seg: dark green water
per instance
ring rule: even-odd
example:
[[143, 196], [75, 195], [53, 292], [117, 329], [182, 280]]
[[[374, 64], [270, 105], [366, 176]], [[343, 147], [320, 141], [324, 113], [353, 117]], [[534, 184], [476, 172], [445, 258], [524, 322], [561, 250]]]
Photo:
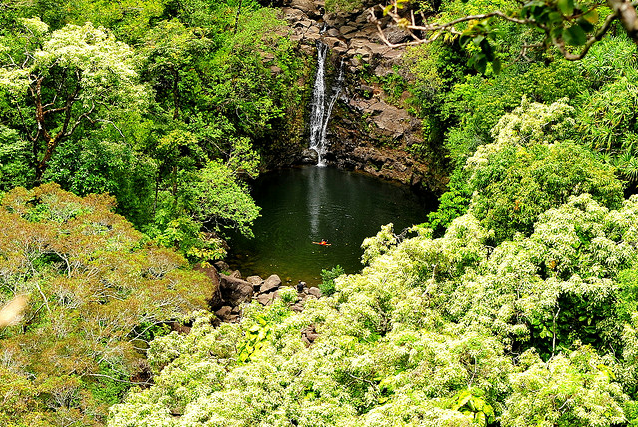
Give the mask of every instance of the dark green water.
[[[236, 236], [230, 240], [232, 251], [229, 258], [230, 267], [241, 271], [244, 276], [255, 275], [265, 277], [277, 273], [284, 281], [290, 280], [294, 283], [301, 279], [313, 285], [319, 282], [321, 270], [341, 265], [348, 274], [361, 271], [361, 243], [367, 237], [375, 235], [382, 225], [392, 222], [397, 233], [406, 227], [424, 222], [429, 211], [434, 207], [432, 202], [404, 187], [359, 174], [328, 167], [309, 167], [281, 170], [262, 175], [253, 185], [253, 196], [262, 210], [254, 225], [254, 239], [248, 239]], [[312, 244], [325, 238], [332, 246], [326, 247]]]

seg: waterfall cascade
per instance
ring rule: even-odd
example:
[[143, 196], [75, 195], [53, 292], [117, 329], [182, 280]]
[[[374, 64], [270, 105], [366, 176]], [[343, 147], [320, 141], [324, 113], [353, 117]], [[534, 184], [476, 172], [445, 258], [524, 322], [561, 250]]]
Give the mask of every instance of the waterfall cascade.
[[325, 63], [328, 51], [328, 46], [319, 40], [317, 43], [317, 71], [313, 91], [310, 119], [310, 149], [314, 149], [318, 154], [318, 166], [325, 166], [325, 161], [324, 156], [327, 150], [326, 134], [328, 122], [335, 103], [341, 91], [343, 80], [343, 62], [341, 63], [338, 77], [332, 86], [329, 94], [326, 93], [325, 76]]

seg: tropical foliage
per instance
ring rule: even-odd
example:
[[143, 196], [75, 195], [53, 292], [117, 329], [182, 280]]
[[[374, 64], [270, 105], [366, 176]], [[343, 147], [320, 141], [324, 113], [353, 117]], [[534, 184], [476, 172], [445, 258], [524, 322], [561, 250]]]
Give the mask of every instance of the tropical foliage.
[[[421, 1], [400, 10], [417, 10], [426, 19], [457, 20], [456, 27], [436, 27], [427, 43], [410, 49], [392, 66], [410, 79], [385, 78], [384, 85], [397, 98], [407, 88], [409, 109], [423, 120], [423, 141], [407, 147], [410, 155], [448, 172], [450, 182], [429, 222], [413, 228], [411, 236], [396, 235], [390, 223], [363, 242], [362, 272], [347, 276], [339, 266], [322, 272], [323, 298], [309, 298], [300, 313], [295, 290], [286, 288], [267, 308], [255, 303], [242, 308], [241, 322], [220, 324], [208, 307], [218, 289], [189, 265], [224, 257], [223, 237], [232, 228], [247, 236], [260, 211], [250, 196], [250, 181], [275, 156], [299, 151], [313, 59], [296, 48], [276, 10], [253, 0], [13, 1], [0, 6], [0, 302], [0, 416], [0, 424], [10, 426], [376, 426], [638, 426], [638, 197], [638, 155], [636, 34], [626, 24], [635, 5], [564, 0], [539, 2]], [[341, 13], [352, 13], [370, 1], [332, 0], [325, 6]], [[370, 71], [357, 69], [347, 79], [362, 85]], [[411, 22], [391, 5], [384, 10], [409, 28]]]
[[[137, 9], [135, 19], [126, 13], [118, 18], [116, 10], [87, 0], [83, 12], [79, 5], [61, 4], [34, 19], [41, 5], [25, 5], [5, 14], [9, 23], [0, 34], [0, 160], [4, 192], [15, 186], [55, 181], [78, 194], [109, 192], [118, 198], [118, 210], [155, 239], [177, 245], [191, 260], [219, 258], [225, 253], [218, 237], [234, 227], [246, 235], [259, 211], [247, 194], [246, 179], [257, 176], [260, 152], [269, 155], [277, 144], [291, 144], [289, 137], [273, 133], [273, 127], [297, 129], [283, 118], [285, 113], [299, 110], [295, 107], [304, 88], [292, 84], [301, 62], [291, 54], [292, 46], [273, 11], [252, 2], [206, 4], [196, 1], [177, 4], [136, 2], [121, 7]], [[135, 25], [145, 29], [142, 33], [129, 32]]]
[[0, 416], [3, 425], [66, 425], [70, 423], [92, 425], [104, 422], [108, 405], [117, 402], [131, 383], [144, 383], [146, 367], [144, 350], [155, 335], [166, 333], [166, 322], [177, 320], [193, 310], [205, 308], [215, 291], [205, 276], [191, 272], [184, 258], [174, 251], [153, 245], [124, 218], [112, 212], [114, 202], [113, 197], [92, 195], [82, 198], [63, 191], [56, 184], [47, 184], [28, 190], [19, 187], [5, 194], [0, 205], [0, 216], [3, 226], [0, 235], [0, 296], [6, 301], [22, 294], [30, 299], [20, 322], [1, 331], [3, 364], [1, 369], [3, 394], [11, 403], [2, 405]]
[[[456, 219], [442, 238], [432, 239], [426, 231], [399, 244], [386, 245], [360, 274], [336, 278], [336, 294], [307, 305], [303, 313], [295, 314], [281, 301], [268, 308], [250, 306], [242, 323], [212, 328], [206, 315], [199, 315], [190, 336], [173, 333], [152, 342], [150, 353], [155, 369], [163, 368], [151, 389], [131, 393], [125, 404], [114, 406], [109, 426], [282, 425], [328, 426], [333, 425], [486, 425], [498, 420], [502, 426], [537, 425], [615, 425], [630, 420], [636, 381], [634, 354], [634, 320], [628, 313], [636, 304], [624, 276], [635, 268], [638, 199], [627, 200], [619, 210], [608, 210], [585, 194], [541, 215], [531, 235], [492, 248], [486, 244], [491, 234], [470, 214]], [[320, 336], [307, 348], [301, 338], [301, 331], [313, 326]], [[248, 347], [241, 344], [250, 339], [253, 332], [262, 338]], [[250, 350], [249, 359], [241, 355]]]

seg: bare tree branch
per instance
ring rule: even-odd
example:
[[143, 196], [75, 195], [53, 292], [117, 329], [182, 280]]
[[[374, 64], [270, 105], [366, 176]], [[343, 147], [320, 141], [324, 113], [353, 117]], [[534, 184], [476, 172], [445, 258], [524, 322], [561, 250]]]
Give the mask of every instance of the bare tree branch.
[[636, 9], [636, 5], [629, 1], [625, 0], [606, 0], [607, 5], [614, 11], [614, 13], [619, 19], [629, 37], [638, 45], [638, 15]]

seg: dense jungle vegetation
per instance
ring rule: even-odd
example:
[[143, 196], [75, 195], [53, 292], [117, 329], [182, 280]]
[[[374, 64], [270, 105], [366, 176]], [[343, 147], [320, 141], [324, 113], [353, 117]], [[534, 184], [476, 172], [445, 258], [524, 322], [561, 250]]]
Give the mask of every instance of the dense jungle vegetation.
[[[451, 35], [408, 49], [402, 66], [411, 74], [409, 108], [423, 120], [424, 143], [408, 147], [413, 156], [441, 163], [450, 172], [449, 188], [426, 224], [416, 225], [408, 237], [388, 225], [364, 242], [363, 271], [353, 275], [325, 274], [327, 296], [307, 303], [301, 314], [289, 309], [297, 294], [291, 288], [267, 308], [255, 303], [244, 308], [242, 322], [215, 326], [207, 305], [216, 290], [194, 264], [223, 258], [222, 236], [231, 228], [248, 235], [259, 210], [250, 197], [247, 182], [257, 175], [265, 157], [302, 147], [304, 111], [314, 60], [297, 49], [275, 7], [252, 0], [121, 0], [19, 0], [0, 4], [0, 301], [27, 300], [21, 320], [0, 326], [0, 424], [8, 426], [475, 426], [638, 426], [638, 195], [638, 79], [636, 46], [620, 23], [611, 23], [582, 59], [571, 63], [537, 26], [506, 21], [466, 22], [462, 38]], [[575, 4], [570, 0], [531, 1], [524, 6], [511, 0], [448, 0], [411, 6], [446, 20], [494, 9], [514, 11], [561, 29], [550, 34], [568, 51], [586, 43], [614, 12], [606, 4]], [[358, 8], [364, 3], [339, 0], [327, 4], [333, 10]], [[311, 346], [301, 340], [303, 330], [317, 332]], [[193, 326], [189, 334], [177, 333], [179, 323]]]

